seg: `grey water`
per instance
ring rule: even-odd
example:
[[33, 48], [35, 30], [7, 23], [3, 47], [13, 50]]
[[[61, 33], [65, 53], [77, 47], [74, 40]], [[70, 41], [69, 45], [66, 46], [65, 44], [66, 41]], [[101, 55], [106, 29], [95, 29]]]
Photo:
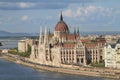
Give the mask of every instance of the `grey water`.
[[17, 64], [12, 62], [7, 61], [3, 59], [0, 59], [0, 80], [113, 80], [111, 79], [103, 78], [93, 77], [85, 76], [73, 75], [60, 73], [54, 72], [45, 71], [41, 70], [37, 70], [32, 68], [26, 67], [22, 65]]

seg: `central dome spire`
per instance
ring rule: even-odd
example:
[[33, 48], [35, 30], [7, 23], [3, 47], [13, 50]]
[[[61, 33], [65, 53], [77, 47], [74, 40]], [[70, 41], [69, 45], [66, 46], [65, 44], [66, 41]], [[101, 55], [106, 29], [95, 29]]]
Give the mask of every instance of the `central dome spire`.
[[60, 21], [63, 21], [62, 11], [61, 10]]

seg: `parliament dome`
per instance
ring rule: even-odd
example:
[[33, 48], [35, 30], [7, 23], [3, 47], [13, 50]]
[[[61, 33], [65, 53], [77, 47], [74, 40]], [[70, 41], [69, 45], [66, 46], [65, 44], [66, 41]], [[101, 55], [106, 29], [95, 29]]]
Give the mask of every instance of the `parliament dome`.
[[55, 27], [55, 31], [65, 32], [69, 32], [69, 29], [67, 25], [63, 20], [62, 14], [61, 13], [60, 20], [56, 25]]

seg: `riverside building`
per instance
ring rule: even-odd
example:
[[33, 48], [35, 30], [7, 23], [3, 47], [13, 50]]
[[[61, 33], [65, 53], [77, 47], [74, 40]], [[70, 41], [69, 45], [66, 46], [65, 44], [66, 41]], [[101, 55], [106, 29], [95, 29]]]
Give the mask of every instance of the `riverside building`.
[[60, 16], [60, 21], [56, 24], [53, 35], [48, 28], [46, 28], [44, 34], [41, 27], [40, 32], [39, 40], [33, 41], [32, 45], [31, 46], [32, 51], [30, 56], [30, 60], [33, 62], [35, 62], [41, 64], [53, 66], [62, 67], [70, 65], [81, 65], [85, 66], [91, 63], [99, 63], [103, 56], [101, 49], [103, 49], [104, 42], [98, 41], [93, 42], [89, 40], [81, 40], [80, 38], [79, 29], [74, 29], [74, 33], [71, 33], [68, 26], [63, 19], [62, 14], [62, 12]]
[[105, 67], [115, 68], [119, 68], [120, 70], [120, 39], [117, 39], [119, 40], [115, 43], [111, 44], [107, 44], [105, 47]]

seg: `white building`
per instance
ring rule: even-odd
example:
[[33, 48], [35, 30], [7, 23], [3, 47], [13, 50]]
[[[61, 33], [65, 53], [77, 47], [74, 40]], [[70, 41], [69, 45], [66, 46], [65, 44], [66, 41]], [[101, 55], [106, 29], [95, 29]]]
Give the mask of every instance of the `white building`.
[[26, 41], [24, 40], [20, 40], [18, 43], [18, 51], [21, 52], [26, 52]]
[[32, 46], [33, 42], [33, 40], [31, 39], [26, 39], [22, 40], [19, 40], [18, 43], [18, 51], [21, 52], [27, 52], [29, 47], [27, 46]]
[[105, 67], [116, 68], [120, 68], [120, 39], [118, 39], [117, 43], [111, 44], [106, 45], [104, 49], [105, 49]]

